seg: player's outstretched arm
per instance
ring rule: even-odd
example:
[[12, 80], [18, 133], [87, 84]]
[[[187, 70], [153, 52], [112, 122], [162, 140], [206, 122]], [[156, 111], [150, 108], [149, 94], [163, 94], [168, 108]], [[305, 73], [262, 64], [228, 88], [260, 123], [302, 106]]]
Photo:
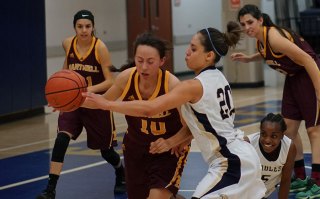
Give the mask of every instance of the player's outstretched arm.
[[179, 107], [183, 104], [190, 102], [194, 103], [198, 100], [199, 96], [202, 96], [202, 88], [201, 83], [197, 80], [186, 80], [178, 84], [173, 90], [166, 94], [158, 97], [152, 100], [139, 100], [120, 102], [122, 101], [108, 101], [101, 96], [97, 95], [93, 93], [83, 93], [83, 95], [86, 99], [85, 103], [95, 103], [95, 107], [106, 110], [110, 110], [116, 112], [122, 113], [128, 115], [139, 117], [139, 116], [146, 117], [150, 117], [162, 112], [169, 110], [173, 108]]
[[241, 62], [246, 63], [254, 61], [258, 61], [262, 60], [262, 58], [260, 54], [261, 53], [256, 53], [251, 55], [247, 55], [241, 52], [236, 52], [238, 53], [232, 53], [230, 56], [231, 60], [233, 61], [237, 61]]

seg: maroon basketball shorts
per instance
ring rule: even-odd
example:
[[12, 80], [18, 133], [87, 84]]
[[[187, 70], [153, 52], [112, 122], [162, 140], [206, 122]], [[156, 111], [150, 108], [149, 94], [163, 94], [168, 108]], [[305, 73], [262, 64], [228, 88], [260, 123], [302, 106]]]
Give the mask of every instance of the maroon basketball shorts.
[[81, 133], [84, 127], [86, 129], [87, 137], [87, 142], [88, 148], [95, 149], [100, 149], [104, 150], [116, 145], [115, 134], [114, 122], [112, 113], [110, 111], [106, 111], [98, 109], [92, 109], [80, 108], [76, 110], [71, 112], [66, 112], [60, 113], [58, 120], [58, 132], [67, 132], [73, 135], [72, 139], [76, 140]]
[[175, 195], [178, 191], [180, 184], [181, 177], [187, 157], [189, 150], [185, 150], [183, 154], [178, 157], [175, 155], [171, 155], [170, 151], [163, 153], [154, 155], [149, 153], [149, 146], [144, 145], [144, 146], [139, 145], [136, 143], [130, 142], [127, 138], [125, 134], [123, 148], [126, 173], [126, 182], [128, 197], [128, 199], [147, 198], [149, 194], [149, 190], [153, 188], [167, 189]]
[[309, 76], [306, 71], [302, 73], [291, 76], [286, 76], [285, 83], [283, 91], [282, 110], [282, 115], [286, 118], [294, 120], [305, 120], [306, 128], [316, 126], [320, 124], [319, 115], [319, 107], [317, 103], [317, 97], [316, 99], [315, 89]]

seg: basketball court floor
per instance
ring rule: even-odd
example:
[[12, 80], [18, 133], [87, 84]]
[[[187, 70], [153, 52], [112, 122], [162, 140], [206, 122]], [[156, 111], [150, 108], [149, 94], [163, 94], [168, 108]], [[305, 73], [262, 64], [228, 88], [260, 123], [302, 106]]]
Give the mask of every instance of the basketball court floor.
[[[0, 199], [33, 199], [46, 186], [50, 157], [50, 152], [52, 148], [56, 134], [57, 118], [58, 114], [46, 107], [46, 114], [7, 123], [0, 125]], [[62, 174], [58, 183], [56, 199], [123, 199], [127, 198], [125, 194], [114, 196], [113, 189], [115, 176], [112, 167], [105, 162], [101, 157], [99, 151], [89, 150], [86, 146], [85, 131], [77, 141], [71, 141], [68, 149]], [[233, 96], [236, 108], [236, 116], [235, 125], [245, 131], [246, 134], [257, 132], [258, 128], [259, 122], [267, 113], [272, 112], [276, 113], [280, 111], [282, 92], [282, 86], [269, 87], [244, 89], [233, 89]], [[196, 144], [193, 143], [181, 181], [180, 194], [188, 198], [190, 198], [199, 180], [203, 177], [207, 170], [208, 166], [204, 163]], [[122, 114], [115, 113], [115, 119], [118, 135], [119, 146], [121, 146], [122, 138], [126, 128], [126, 123]], [[310, 174], [310, 147], [303, 123], [300, 130], [303, 141], [307, 167]], [[119, 147], [116, 147], [120, 154], [123, 154]], [[270, 198], [275, 199], [276, 197], [274, 193]], [[295, 198], [292, 194], [289, 198]]]

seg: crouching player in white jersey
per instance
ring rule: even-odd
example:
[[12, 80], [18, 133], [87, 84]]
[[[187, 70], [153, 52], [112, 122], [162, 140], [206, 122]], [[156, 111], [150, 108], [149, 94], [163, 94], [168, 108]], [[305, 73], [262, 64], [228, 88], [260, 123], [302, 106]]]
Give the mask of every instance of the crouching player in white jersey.
[[291, 177], [294, 164], [294, 159], [296, 154], [296, 150], [295, 146], [288, 137], [283, 134], [286, 129], [286, 125], [282, 115], [270, 113], [261, 120], [260, 127], [260, 132], [255, 133], [244, 137], [244, 139], [252, 144], [256, 150], [260, 158], [262, 169], [262, 173], [261, 178], [264, 182], [266, 186], [267, 190], [265, 197], [266, 198], [272, 194], [278, 184], [280, 185], [278, 196], [279, 199], [287, 199], [289, 194], [290, 184]]

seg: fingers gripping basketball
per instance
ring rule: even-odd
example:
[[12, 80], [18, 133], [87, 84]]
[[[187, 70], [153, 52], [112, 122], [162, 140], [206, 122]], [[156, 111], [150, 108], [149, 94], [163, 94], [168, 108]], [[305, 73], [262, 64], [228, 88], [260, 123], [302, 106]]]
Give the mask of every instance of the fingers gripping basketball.
[[48, 104], [52, 107], [56, 109], [61, 111], [68, 112], [75, 110], [81, 106], [85, 99], [81, 93], [86, 91], [87, 85], [85, 80], [83, 76], [74, 71], [70, 70], [62, 70], [53, 74], [48, 80], [45, 87], [45, 93]]

